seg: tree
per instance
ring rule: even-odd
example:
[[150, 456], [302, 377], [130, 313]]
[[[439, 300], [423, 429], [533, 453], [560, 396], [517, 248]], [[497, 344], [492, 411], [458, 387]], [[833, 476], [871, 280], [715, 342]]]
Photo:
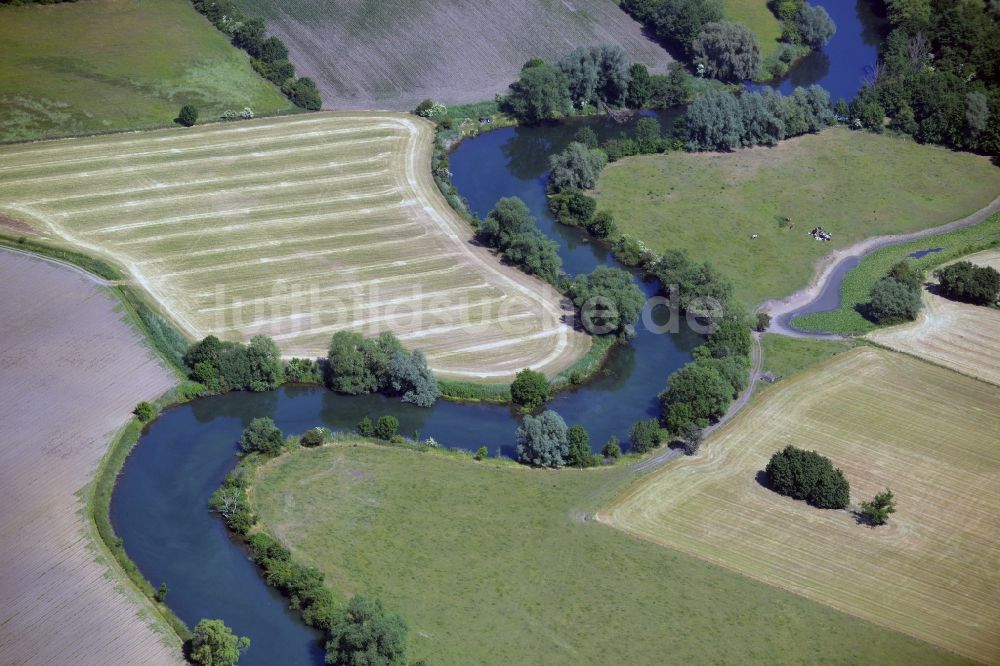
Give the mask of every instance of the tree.
[[797, 499], [804, 500], [815, 507], [839, 509], [845, 508], [849, 502], [849, 485], [841, 470], [834, 468], [830, 460], [814, 451], [806, 451], [788, 444], [782, 451], [775, 453], [767, 464], [765, 471], [771, 488], [781, 494]]
[[577, 424], [570, 427], [567, 432], [568, 448], [568, 453], [566, 463], [567, 465], [579, 467], [589, 467], [593, 465], [593, 457], [590, 450], [589, 441], [589, 434], [582, 425]]
[[259, 18], [251, 18], [243, 21], [237, 26], [233, 32], [233, 42], [237, 47], [246, 51], [255, 58], [260, 56], [261, 52], [261, 48], [265, 40], [266, 28], [263, 20]]
[[616, 460], [621, 457], [622, 454], [619, 442], [616, 437], [612, 436], [604, 446], [601, 453], [604, 457]]
[[606, 266], [598, 266], [590, 275], [581, 275], [570, 285], [569, 294], [575, 305], [581, 309], [581, 318], [586, 328], [593, 334], [623, 333], [636, 322], [645, 300], [644, 294], [635, 284], [630, 273], [623, 270]]
[[795, 23], [802, 41], [814, 49], [818, 49], [828, 43], [835, 33], [836, 26], [826, 10], [822, 6], [805, 4], [797, 12]]
[[636, 109], [644, 108], [649, 100], [652, 93], [652, 84], [650, 75], [646, 65], [639, 63], [633, 63], [629, 69], [629, 82], [626, 97], [626, 104], [629, 108]]
[[283, 447], [283, 436], [281, 431], [270, 417], [259, 417], [253, 419], [243, 432], [239, 441], [242, 450], [247, 453], [260, 453], [266, 456], [274, 456], [280, 453]]
[[391, 440], [396, 435], [399, 426], [399, 422], [397, 418], [391, 415], [382, 415], [375, 423], [373, 429], [373, 435], [378, 438], [387, 441]]
[[896, 511], [896, 506], [893, 494], [888, 488], [883, 491], [876, 494], [870, 502], [864, 501], [861, 502], [861, 514], [865, 521], [874, 526], [879, 526], [887, 523], [890, 515]]
[[133, 412], [139, 420], [145, 423], [153, 419], [156, 415], [156, 407], [149, 402], [143, 401], [138, 403]]
[[601, 149], [588, 149], [582, 144], [575, 142], [571, 142], [564, 151], [550, 158], [549, 187], [556, 192], [566, 189], [590, 189], [594, 187], [601, 172], [607, 163], [607, 156]]
[[249, 388], [253, 391], [265, 391], [275, 389], [284, 382], [284, 371], [280, 351], [272, 339], [263, 335], [255, 335], [247, 347], [246, 355], [250, 370], [250, 377]]
[[605, 239], [614, 236], [617, 232], [617, 227], [611, 213], [606, 211], [598, 211], [587, 226], [589, 232], [599, 238]]
[[474, 455], [474, 460], [480, 461], [488, 457], [488, 450], [486, 446], [480, 446], [477, 450]]
[[158, 602], [163, 603], [169, 591], [168, 585], [164, 582], [161, 582], [154, 594], [154, 599]]
[[506, 197], [500, 199], [481, 224], [476, 235], [477, 239], [486, 246], [498, 248], [502, 250], [509, 246], [515, 237], [526, 233], [534, 233], [538, 231], [536, 221], [523, 201], [517, 197]]
[[237, 638], [222, 620], [201, 619], [197, 624], [192, 634], [189, 658], [194, 664], [206, 666], [233, 666], [239, 661], [240, 655], [250, 646], [250, 640], [246, 637]]
[[700, 427], [705, 427], [711, 422], [718, 420], [725, 412], [731, 402], [734, 390], [731, 384], [715, 369], [696, 362], [687, 364], [672, 374], [668, 380], [668, 388], [659, 395], [665, 425], [673, 433], [678, 433], [690, 424]]
[[323, 428], [319, 427], [315, 427], [308, 430], [301, 436], [300, 441], [301, 445], [308, 447], [314, 447], [322, 445], [325, 439], [325, 433]]
[[703, 66], [706, 74], [721, 81], [735, 82], [750, 78], [756, 73], [760, 59], [760, 47], [755, 34], [744, 25], [725, 22], [712, 22], [705, 25], [692, 44], [693, 60], [696, 65]]
[[771, 316], [765, 312], [758, 312], [756, 315], [754, 330], [758, 332], [765, 332], [770, 327], [771, 321]]
[[177, 118], [178, 123], [186, 127], [192, 127], [197, 121], [199, 113], [196, 107], [189, 104], [181, 107], [180, 111]]
[[281, 88], [285, 95], [298, 107], [313, 111], [318, 110], [322, 107], [322, 101], [317, 87], [314, 81], [308, 77], [302, 77], [296, 80], [288, 82]]
[[663, 433], [656, 418], [638, 421], [629, 429], [629, 439], [632, 445], [632, 449], [638, 453], [645, 453], [659, 446], [662, 440]]
[[530, 369], [524, 369], [517, 374], [510, 387], [512, 402], [527, 410], [531, 410], [545, 403], [550, 398], [550, 386], [544, 374]]
[[663, 138], [661, 124], [654, 118], [642, 118], [636, 123], [635, 137], [641, 153], [650, 153], [661, 152], [666, 148], [666, 143]]
[[366, 415], [361, 420], [356, 427], [358, 434], [364, 437], [374, 437], [374, 425], [370, 417]]
[[273, 36], [263, 40], [260, 45], [258, 58], [263, 61], [269, 63], [275, 63], [288, 60], [289, 53], [287, 48], [279, 38]]
[[749, 358], [753, 343], [749, 327], [742, 317], [727, 317], [718, 322], [706, 341], [706, 347], [711, 353], [712, 357], [719, 359], [731, 356], [743, 358]]
[[569, 114], [572, 110], [572, 102], [569, 90], [569, 83], [565, 75], [557, 68], [546, 63], [542, 63], [522, 69], [520, 79], [510, 85], [511, 93], [504, 99], [504, 106], [509, 113], [525, 123], [535, 123]]
[[983, 93], [977, 91], [973, 91], [966, 94], [966, 105], [965, 118], [972, 136], [977, 137], [987, 128], [990, 117], [989, 100]]
[[890, 277], [885, 277], [878, 281], [871, 289], [870, 298], [866, 311], [867, 316], [875, 322], [884, 325], [914, 320], [921, 306], [920, 292]]
[[514, 236], [503, 252], [505, 259], [525, 272], [537, 276], [550, 283], [555, 283], [562, 265], [562, 260], [558, 253], [558, 246], [556, 242], [549, 239], [536, 230], [531, 233], [525, 233]]
[[704, 435], [704, 430], [693, 423], [686, 423], [679, 430], [678, 437], [683, 446], [684, 451], [686, 455], [694, 455], [699, 449], [703, 441]]
[[328, 353], [330, 387], [336, 391], [353, 395], [370, 393], [385, 389], [389, 386], [388, 366], [395, 354], [403, 349], [397, 338], [389, 331], [382, 332], [377, 339], [367, 339], [357, 332], [339, 331], [333, 335]]
[[632, 6], [645, 4], [650, 6], [647, 10], [639, 13], [638, 18], [651, 23], [658, 37], [690, 57], [692, 42], [706, 23], [723, 20], [724, 13], [721, 0], [661, 0], [651, 3], [644, 3], [640, 0], [627, 0], [624, 6], [627, 10]]
[[560, 467], [566, 464], [569, 453], [568, 430], [565, 422], [560, 415], [550, 409], [537, 416], [526, 415], [516, 432], [517, 452], [519, 461], [536, 466], [549, 467]]
[[386, 611], [380, 601], [358, 595], [352, 598], [347, 605], [334, 613], [329, 631], [329, 639], [326, 645], [326, 663], [338, 666], [403, 666], [407, 663], [406, 638], [408, 627], [401, 616]]
[[967, 261], [961, 261], [938, 270], [933, 273], [940, 280], [940, 289], [943, 295], [949, 298], [978, 305], [990, 305], [996, 303], [1000, 297], [1000, 272], [989, 266], [977, 266]]
[[579, 47], [560, 60], [557, 66], [566, 78], [572, 102], [578, 107], [603, 101], [616, 105], [624, 104], [628, 88], [630, 73], [628, 57], [622, 46], [612, 45], [604, 45], [593, 47]]
[[582, 126], [574, 134], [573, 141], [580, 143], [590, 149], [598, 147], [598, 137], [595, 131], [590, 126]]
[[648, 107], [662, 109], [680, 105], [686, 103], [691, 94], [691, 78], [681, 63], [674, 61], [668, 67], [668, 74], [664, 76], [656, 75], [651, 77], [650, 84], [651, 88], [648, 103]]
[[589, 226], [595, 212], [597, 204], [596, 200], [577, 189], [567, 189], [551, 196], [549, 202], [550, 209], [559, 223], [571, 226]]
[[387, 368], [387, 375], [389, 383], [397, 393], [402, 393], [402, 401], [411, 403], [421, 407], [429, 407], [433, 405], [440, 394], [437, 382], [427, 364], [424, 355], [418, 350], [408, 353], [402, 349], [395, 352]]

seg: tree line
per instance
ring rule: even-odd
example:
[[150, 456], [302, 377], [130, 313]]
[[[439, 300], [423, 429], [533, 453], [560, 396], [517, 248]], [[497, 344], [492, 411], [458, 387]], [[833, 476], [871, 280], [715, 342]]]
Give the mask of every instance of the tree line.
[[194, 8], [209, 19], [216, 28], [228, 36], [235, 46], [243, 50], [250, 56], [253, 67], [259, 74], [279, 87], [292, 103], [307, 110], [320, 110], [321, 100], [315, 81], [308, 77], [296, 77], [294, 65], [288, 60], [289, 52], [284, 43], [276, 36], [267, 36], [265, 22], [260, 17], [250, 17], [241, 10], [233, 0], [191, 0]]

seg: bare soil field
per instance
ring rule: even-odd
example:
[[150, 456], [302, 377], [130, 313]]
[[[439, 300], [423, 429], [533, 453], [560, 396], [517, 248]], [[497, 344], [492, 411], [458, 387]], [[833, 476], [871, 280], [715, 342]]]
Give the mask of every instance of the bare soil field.
[[[893, 352], [860, 347], [785, 380], [764, 393], [708, 440], [699, 455], [679, 460], [636, 482], [619, 499], [598, 514], [598, 519], [641, 538], [688, 553], [988, 664], [1000, 661], [1000, 540], [1000, 388]], [[771, 454], [789, 444], [820, 452], [843, 470], [851, 485], [852, 505], [888, 486], [897, 495], [898, 511], [887, 526], [874, 529], [859, 524], [849, 511], [820, 510], [773, 492], [764, 485], [762, 472]]]
[[471, 227], [449, 207], [433, 181], [429, 166], [433, 133], [431, 123], [403, 114], [317, 114], [179, 129], [0, 147], [0, 211], [45, 230], [39, 237], [66, 243], [122, 265], [188, 336], [246, 340], [259, 332], [273, 337], [287, 356], [324, 356], [332, 333], [349, 328], [369, 335], [392, 330], [407, 347], [423, 349], [436, 373], [454, 377], [507, 378], [526, 366], [555, 374], [589, 350], [590, 339], [563, 322], [573, 312], [556, 291], [513, 268], [502, 266], [488, 250], [471, 245]]
[[316, 80], [326, 109], [411, 109], [425, 97], [449, 104], [489, 101], [516, 79], [522, 65], [533, 56], [554, 61], [579, 46], [617, 44], [625, 48], [632, 60], [646, 64], [654, 72], [663, 72], [672, 58], [663, 48], [646, 37], [641, 26], [610, 0], [502, 0], [498, 2], [472, 2], [465, 0], [337, 0], [240, 0], [239, 4], [249, 13], [265, 17], [270, 32], [283, 39], [299, 72]]
[[174, 376], [162, 367], [124, 319], [114, 299], [84, 276], [40, 260], [0, 249], [0, 364], [3, 380], [0, 384], [0, 607], [0, 664], [166, 664], [183, 662], [178, 645], [163, 644], [166, 639], [149, 626], [141, 596], [124, 591], [98, 560], [79, 493], [89, 482], [113, 435], [126, 422], [137, 401], [157, 398], [174, 383]]
[[[924, 307], [915, 322], [870, 333], [867, 338], [892, 349], [912, 354], [976, 378], [1000, 385], [1000, 310], [953, 301], [933, 293], [925, 288], [923, 295]], [[988, 265], [1000, 270], [1000, 250], [989, 250], [963, 258], [979, 265]]]

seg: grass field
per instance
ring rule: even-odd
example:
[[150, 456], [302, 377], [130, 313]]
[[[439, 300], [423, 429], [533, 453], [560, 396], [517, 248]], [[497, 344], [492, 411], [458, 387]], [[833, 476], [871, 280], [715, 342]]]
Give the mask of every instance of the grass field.
[[185, 332], [196, 338], [211, 333], [225, 339], [247, 339], [258, 332], [272, 336], [287, 355], [323, 356], [334, 331], [351, 328], [369, 334], [392, 329], [407, 347], [424, 349], [433, 368], [445, 376], [506, 378], [527, 365], [555, 374], [587, 351], [590, 339], [561, 322], [564, 312], [560, 295], [546, 285], [498, 262], [487, 250], [470, 245], [471, 229], [446, 203], [432, 180], [429, 166], [433, 129], [430, 123], [400, 114], [314, 114], [153, 132], [0, 147], [0, 211], [38, 227], [44, 239], [59, 239], [120, 264]]
[[[608, 166], [595, 189], [600, 208], [612, 211], [621, 230], [645, 241], [652, 249], [684, 248], [695, 258], [708, 261], [733, 280], [737, 297], [751, 306], [765, 299], [785, 296], [809, 282], [816, 261], [829, 251], [872, 236], [918, 230], [944, 224], [982, 208], [1000, 192], [1000, 171], [985, 158], [894, 138], [834, 128], [820, 133], [784, 141], [774, 148], [754, 148], [726, 154], [672, 152], [668, 154], [628, 158]], [[818, 225], [833, 233], [833, 242], [815, 241], [807, 232]], [[790, 217], [792, 227], [779, 227], [778, 216]]]
[[764, 357], [763, 368], [785, 379], [805, 369], [822, 362], [853, 347], [853, 343], [849, 341], [823, 340], [804, 338], [796, 338], [775, 334], [765, 334], [761, 338]]
[[[868, 302], [872, 286], [886, 274], [893, 264], [906, 259], [921, 271], [929, 271], [940, 264], [977, 250], [1000, 244], [1000, 214], [996, 214], [977, 225], [897, 245], [882, 248], [865, 257], [858, 266], [846, 275], [841, 287], [841, 304], [838, 309], [827, 312], [805, 315], [794, 319], [794, 326], [807, 331], [822, 331], [843, 334], [863, 334], [877, 329], [878, 325], [863, 317], [857, 310], [857, 306]], [[919, 259], [908, 257], [914, 252], [941, 247], [939, 252], [928, 254]]]
[[723, 6], [726, 17], [729, 21], [743, 24], [751, 30], [757, 36], [761, 49], [761, 57], [765, 58], [778, 49], [779, 45], [778, 41], [782, 33], [782, 25], [767, 6], [766, 0], [723, 0]]
[[[775, 385], [708, 440], [697, 457], [683, 459], [636, 483], [600, 515], [602, 520], [639, 537], [674, 548], [987, 663], [1000, 660], [1000, 579], [998, 534], [1000, 530], [1000, 388], [899, 354], [861, 347]], [[852, 504], [889, 486], [897, 497], [898, 511], [887, 526], [873, 530], [857, 523], [848, 511], [818, 510], [767, 489], [756, 479], [772, 454], [789, 444], [820, 452], [843, 470], [851, 485]], [[907, 663], [897, 655], [893, 663]]]
[[314, 450], [298, 450], [271, 463], [260, 472], [253, 494], [265, 528], [290, 543], [297, 559], [320, 566], [338, 594], [373, 593], [404, 615], [410, 624], [411, 657], [435, 664], [503, 664], [781, 663], [827, 662], [858, 663], [947, 663], [955, 660], [934, 648], [691, 557], [638, 540], [592, 521], [580, 521], [580, 513], [609, 499], [629, 472], [624, 466], [592, 470], [538, 471], [514, 465], [480, 464], [463, 457], [382, 447], [334, 445]]
[[[923, 294], [924, 307], [916, 322], [869, 333], [868, 338], [887, 347], [912, 354], [971, 376], [1000, 385], [1000, 310], [953, 301], [925, 290]], [[988, 265], [1000, 271], [1000, 250], [990, 250], [962, 258], [980, 265]]]
[[578, 46], [617, 44], [625, 48], [632, 60], [647, 64], [654, 72], [663, 72], [671, 59], [668, 53], [644, 35], [641, 25], [623, 12], [615, 1], [603, 0], [504, 0], [478, 3], [443, 0], [346, 0], [334, 3], [323, 0], [239, 0], [248, 13], [265, 17], [270, 31], [287, 43], [299, 72], [316, 80], [326, 108], [412, 110], [424, 97], [451, 104], [490, 100], [516, 79], [522, 65], [533, 56], [555, 61]]
[[0, 7], [0, 41], [4, 46], [4, 61], [0, 71], [0, 142], [169, 125], [182, 105], [190, 103], [198, 107], [203, 118], [217, 117], [227, 109], [239, 110], [248, 105], [257, 113], [270, 113], [293, 108], [278, 89], [254, 73], [246, 56], [229, 44], [228, 40], [194, 10], [188, 0], [160, 0], [151, 3], [138, 0], [91, 0], [46, 6]]
[[155, 618], [143, 596], [109, 573], [114, 565], [109, 554], [100, 556], [83, 505], [89, 483], [115, 432], [129, 420], [131, 411], [139, 400], [154, 400], [176, 382], [175, 376], [158, 362], [128, 322], [116, 299], [88, 278], [69, 269], [0, 248], [0, 341], [0, 364], [3, 380], [0, 384], [0, 484], [4, 500], [0, 505], [0, 664], [182, 664], [180, 643], [166, 625], [152, 626]]

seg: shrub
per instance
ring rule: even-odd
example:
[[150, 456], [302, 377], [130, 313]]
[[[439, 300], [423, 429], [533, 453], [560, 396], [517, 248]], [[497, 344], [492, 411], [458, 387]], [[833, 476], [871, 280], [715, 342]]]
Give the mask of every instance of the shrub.
[[732, 399], [734, 392], [733, 386], [714, 368], [696, 361], [687, 364], [672, 374], [668, 380], [668, 388], [659, 395], [664, 421], [667, 427], [675, 435], [691, 425], [702, 428], [717, 420], [724, 414]]
[[996, 303], [1000, 294], [1000, 273], [995, 269], [989, 266], [981, 267], [966, 261], [961, 261], [938, 270], [933, 273], [939, 279], [941, 293], [949, 298], [978, 305], [990, 305]]
[[604, 457], [616, 460], [620, 458], [622, 454], [619, 442], [616, 437], [612, 436], [604, 446], [601, 453]]
[[758, 332], [763, 332], [767, 330], [771, 323], [771, 316], [765, 312], [760, 312], [756, 314], [754, 330]]
[[530, 369], [524, 369], [518, 373], [511, 385], [511, 398], [514, 404], [518, 405], [527, 410], [531, 410], [543, 404], [549, 399], [551, 390], [547, 379], [544, 374]]
[[589, 443], [589, 434], [583, 426], [578, 424], [572, 426], [567, 430], [568, 452], [566, 463], [568, 465], [579, 467], [591, 467], [594, 463], [594, 458], [591, 453]]
[[375, 437], [383, 440], [390, 441], [397, 433], [399, 425], [398, 419], [391, 415], [383, 415], [374, 423], [373, 433]]
[[198, 116], [198, 111], [193, 105], [183, 105], [181, 108], [177, 118], [178, 123], [186, 127], [191, 127], [197, 122]]
[[480, 461], [488, 457], [488, 450], [486, 446], [480, 446], [477, 450], [474, 455], [474, 460]]
[[311, 78], [306, 77], [302, 77], [296, 80], [290, 80], [282, 86], [282, 90], [295, 105], [305, 109], [314, 111], [320, 109], [322, 105], [321, 98], [317, 87], [315, 83]]
[[397, 352], [403, 351], [402, 346], [391, 332], [384, 332], [376, 339], [365, 338], [359, 333], [351, 331], [339, 331], [332, 336], [328, 354], [330, 388], [339, 392], [354, 395], [372, 393], [386, 388], [389, 384], [388, 367], [391, 360]]
[[630, 273], [623, 270], [606, 266], [598, 266], [591, 274], [578, 276], [571, 284], [568, 293], [576, 306], [581, 309], [581, 318], [585, 327], [593, 334], [623, 333], [636, 322], [645, 300], [644, 294], [635, 284]]
[[569, 454], [568, 429], [565, 422], [560, 415], [550, 409], [537, 416], [526, 415], [516, 434], [518, 460], [536, 466], [559, 467], [565, 465]]
[[326, 433], [322, 427], [308, 429], [301, 437], [300, 442], [303, 446], [310, 447], [314, 447], [322, 445], [326, 437]]
[[404, 666], [407, 662], [406, 643], [407, 625], [400, 615], [386, 612], [380, 601], [355, 595], [346, 606], [336, 611], [331, 619], [329, 630], [329, 639], [326, 644], [326, 663], [338, 666]]
[[549, 198], [549, 207], [558, 222], [570, 226], [579, 226], [588, 227], [595, 213], [597, 204], [596, 199], [586, 195], [581, 191], [576, 189], [568, 189], [553, 195]]
[[356, 427], [358, 433], [364, 437], [370, 437], [374, 436], [374, 424], [369, 416], [364, 416]]
[[885, 277], [880, 280], [872, 287], [866, 313], [869, 318], [880, 324], [892, 324], [914, 320], [921, 306], [920, 291], [890, 277]]
[[594, 187], [601, 172], [607, 163], [607, 156], [601, 149], [589, 149], [581, 143], [571, 142], [563, 152], [550, 157], [549, 186], [553, 191], [558, 192], [567, 189], [590, 189]]
[[142, 402], [138, 403], [133, 412], [143, 423], [151, 421], [156, 416], [157, 412], [156, 407], [150, 403], [143, 400]]
[[752, 77], [757, 70], [760, 58], [760, 46], [753, 32], [743, 25], [725, 22], [712, 22], [705, 25], [692, 44], [693, 60], [696, 65], [704, 67], [704, 74], [723, 81], [736, 82]]
[[283, 436], [281, 431], [270, 417], [259, 417], [253, 419], [243, 432], [239, 441], [241, 449], [246, 453], [260, 453], [266, 456], [274, 456], [280, 453], [283, 447]]
[[165, 582], [161, 582], [161, 583], [154, 593], [154, 597], [155, 601], [162, 603], [164, 602], [169, 590], [168, 586]]
[[310, 359], [292, 358], [286, 366], [284, 372], [286, 380], [293, 383], [312, 384], [317, 384], [322, 383], [323, 378], [321, 369], [318, 363]]
[[896, 506], [893, 494], [890, 489], [885, 489], [884, 491], [877, 493], [870, 502], [864, 501], [861, 502], [861, 515], [864, 520], [873, 526], [879, 526], [887, 523], [890, 515], [896, 511]]
[[599, 238], [604, 239], [617, 235], [618, 230], [611, 213], [606, 211], [598, 211], [587, 226], [588, 231], [593, 235]]
[[814, 49], [824, 46], [835, 34], [836, 26], [826, 10], [822, 7], [804, 4], [799, 10], [795, 18], [795, 24], [802, 41]]
[[530, 67], [526, 66], [521, 72], [520, 79], [510, 85], [511, 93], [501, 101], [503, 110], [525, 123], [535, 123], [569, 114], [572, 110], [572, 102], [569, 90], [569, 81], [559, 69], [546, 63], [535, 64], [529, 63]]
[[834, 468], [830, 460], [814, 451], [806, 451], [790, 445], [783, 450], [774, 454], [765, 469], [771, 488], [781, 494], [797, 499], [804, 500], [811, 505], [821, 508], [843, 509], [849, 504], [849, 485], [841, 470]]
[[409, 353], [403, 350], [395, 352], [387, 368], [387, 379], [393, 390], [402, 394], [402, 401], [414, 404], [421, 407], [429, 407], [433, 405], [440, 394], [436, 380], [427, 365], [426, 360], [422, 353], [418, 350]]
[[662, 440], [663, 433], [657, 420], [655, 419], [637, 421], [629, 430], [629, 437], [633, 450], [640, 454], [645, 453], [659, 446]]
[[188, 349], [183, 359], [186, 366], [192, 368], [191, 378], [203, 384], [212, 392], [222, 392], [233, 390], [267, 391], [276, 388], [284, 381], [283, 366], [278, 348], [270, 338], [257, 334], [247, 346], [234, 342], [223, 342], [214, 336], [208, 336]]
[[251, 641], [246, 637], [237, 638], [222, 620], [201, 619], [195, 627], [190, 640], [190, 648], [188, 657], [193, 664], [208, 666], [234, 666], [238, 661], [241, 653], [249, 647]]

